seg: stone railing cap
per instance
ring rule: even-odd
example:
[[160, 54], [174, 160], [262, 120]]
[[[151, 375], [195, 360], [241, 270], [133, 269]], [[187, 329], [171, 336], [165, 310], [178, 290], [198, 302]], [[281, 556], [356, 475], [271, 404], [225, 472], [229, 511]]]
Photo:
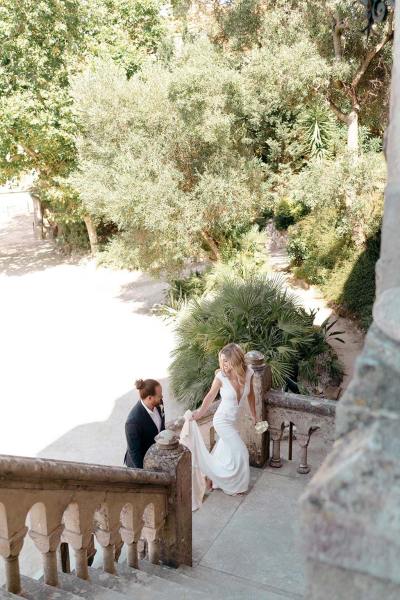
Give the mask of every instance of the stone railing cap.
[[140, 469], [129, 469], [125, 467], [110, 466], [37, 458], [11, 456], [7, 455], [0, 455], [0, 485], [11, 480], [28, 482], [49, 480], [56, 481], [71, 481], [78, 485], [85, 482], [105, 486], [118, 484], [129, 487], [133, 485], [169, 485], [172, 480], [168, 474]]
[[265, 360], [265, 358], [263, 354], [259, 351], [254, 350], [246, 353], [245, 358], [247, 363], [253, 365], [260, 365], [264, 364]]
[[179, 442], [179, 438], [177, 436], [174, 431], [167, 429], [160, 432], [155, 438], [157, 445], [164, 447], [174, 447], [178, 446]]

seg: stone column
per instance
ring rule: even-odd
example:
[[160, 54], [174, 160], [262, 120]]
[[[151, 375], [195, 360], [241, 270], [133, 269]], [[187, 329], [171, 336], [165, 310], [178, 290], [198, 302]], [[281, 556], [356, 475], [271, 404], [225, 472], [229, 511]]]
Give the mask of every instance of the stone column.
[[400, 5], [396, 1], [394, 61], [392, 80], [390, 125], [387, 150], [388, 182], [386, 186], [381, 256], [377, 269], [377, 300], [374, 307], [374, 322], [369, 331], [351, 383], [338, 405], [336, 424], [336, 441], [333, 450], [311, 482], [302, 499], [302, 515], [307, 563], [307, 600], [375, 600], [379, 598], [394, 600], [400, 598], [400, 528], [399, 509], [400, 487], [400, 275], [400, 23]]
[[115, 549], [121, 543], [120, 528], [120, 522], [121, 512], [120, 505], [110, 501], [103, 504], [96, 510], [95, 517], [95, 535], [98, 542], [101, 545], [103, 553], [103, 570], [107, 573], [112, 574], [116, 574], [115, 565]]
[[125, 507], [121, 514], [121, 522], [120, 533], [122, 540], [127, 546], [127, 562], [130, 567], [134, 568], [138, 568], [138, 543], [143, 527], [143, 515], [139, 512], [135, 512], [132, 507]]
[[[271, 387], [271, 372], [270, 367], [265, 364], [264, 356], [261, 352], [255, 351], [251, 351], [246, 354], [246, 363], [254, 370], [253, 381], [253, 385], [255, 396], [255, 404], [257, 421], [266, 420], [266, 397], [267, 393]], [[256, 433], [250, 411], [247, 401], [244, 407], [244, 417], [241, 421], [240, 428], [240, 434], [249, 451], [251, 465], [257, 467], [262, 467], [265, 463], [268, 457], [269, 449], [269, 431], [262, 434]]]
[[283, 435], [284, 428], [278, 428], [270, 427], [270, 433], [272, 440], [272, 456], [269, 462], [270, 466], [276, 468], [282, 468], [282, 461], [281, 457], [280, 446]]
[[111, 574], [116, 574], [114, 555], [116, 543], [120, 540], [119, 528], [114, 529], [116, 530], [108, 530], [96, 529], [95, 535], [97, 540], [102, 547], [103, 555], [103, 568], [104, 572]]
[[64, 526], [60, 525], [49, 534], [45, 535], [34, 530], [30, 530], [29, 534], [38, 550], [41, 552], [43, 559], [44, 583], [53, 586], [58, 586], [58, 573], [57, 556], [56, 552], [59, 545]]
[[[149, 543], [149, 552], [154, 560], [158, 559], [157, 554], [159, 550], [161, 562], [170, 566], [177, 567], [181, 564], [192, 565], [192, 508], [191, 457], [190, 451], [181, 445], [174, 432], [167, 430], [161, 432], [156, 438], [156, 443], [150, 448], [145, 457], [143, 468], [147, 469], [165, 472], [175, 477], [175, 481], [171, 487], [165, 510], [165, 521], [163, 525], [162, 540], [157, 534], [157, 522], [149, 529], [148, 515], [145, 514], [145, 526], [144, 531]], [[160, 512], [157, 517], [160, 519]]]
[[21, 587], [19, 563], [19, 555], [22, 549], [26, 533], [27, 533], [27, 527], [23, 527], [22, 529], [7, 539], [0, 537], [0, 555], [4, 558], [5, 564], [6, 586], [7, 591], [18, 595], [21, 591]]
[[94, 525], [93, 519], [96, 505], [94, 500], [92, 505], [90, 501], [80, 500], [80, 503], [74, 503], [69, 505], [64, 514], [65, 528], [62, 535], [62, 541], [66, 542], [74, 549], [76, 576], [85, 580], [89, 580], [88, 561], [88, 549], [91, 543]]

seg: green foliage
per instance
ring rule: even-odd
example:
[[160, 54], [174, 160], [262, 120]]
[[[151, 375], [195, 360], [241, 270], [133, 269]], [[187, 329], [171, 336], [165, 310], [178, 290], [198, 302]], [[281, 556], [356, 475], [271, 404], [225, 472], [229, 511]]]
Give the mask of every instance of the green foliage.
[[372, 152], [361, 156], [356, 162], [345, 153], [333, 160], [313, 161], [299, 173], [294, 173], [287, 181], [285, 193], [294, 204], [302, 205], [308, 210], [336, 207], [344, 212], [348, 207], [350, 221], [364, 205], [368, 205], [370, 197], [383, 192], [386, 174], [384, 159], [383, 155]]
[[[46, 209], [50, 220], [57, 219], [61, 240], [66, 236], [78, 240], [83, 229], [82, 212], [76, 193], [73, 202], [69, 186], [61, 181], [77, 166], [76, 137], [80, 128], [79, 116], [73, 109], [69, 86], [71, 75], [81, 68], [83, 60], [92, 54], [110, 56], [124, 65], [128, 73], [137, 69], [149, 53], [154, 53], [164, 35], [157, 0], [90, 0], [83, 2], [76, 0], [52, 0], [44, 1], [22, 0], [16, 3], [5, 0], [0, 5], [0, 183], [34, 170], [36, 177], [35, 190]], [[67, 230], [74, 230], [75, 234], [67, 235]], [[85, 235], [79, 243], [84, 242]]]
[[172, 70], [161, 64], [148, 64], [128, 81], [120, 68], [109, 62], [97, 61], [74, 82], [74, 95], [85, 129], [78, 142], [80, 169], [70, 178], [90, 214], [115, 222], [122, 234], [119, 243], [121, 249], [125, 241], [134, 246], [141, 267], [155, 272], [179, 270], [188, 258], [207, 256], [218, 258], [230, 230], [248, 227], [257, 215], [262, 168], [248, 150], [244, 127], [236, 119], [233, 108], [241, 92], [237, 74], [209, 44], [201, 42], [186, 53]]
[[156, 53], [166, 41], [166, 33], [164, 24], [160, 16], [161, 1], [157, 0], [90, 0], [88, 4], [88, 42], [87, 55], [105, 58], [110, 58], [124, 69], [128, 77], [132, 76], [140, 67], [149, 55]]
[[230, 44], [235, 51], [242, 51], [250, 48], [259, 43], [263, 22], [263, 9], [261, 0], [241, 0], [236, 2], [231, 2], [227, 9], [218, 11], [216, 17], [221, 30], [220, 36], [216, 39], [229, 40]]
[[316, 104], [310, 107], [302, 113], [298, 121], [303, 131], [304, 143], [304, 150], [307, 157], [320, 161], [331, 156], [334, 146], [335, 139], [337, 135], [335, 124], [332, 115], [325, 106]]
[[[319, 361], [320, 376], [330, 370], [338, 375], [337, 358], [326, 341], [326, 333], [313, 325], [314, 315], [308, 314], [286, 290], [280, 281], [257, 277], [245, 281], [227, 280], [213, 294], [191, 302], [183, 311], [176, 328], [177, 344], [170, 370], [172, 388], [176, 398], [188, 406], [197, 406], [203, 398], [213, 379], [218, 363], [218, 351], [226, 344], [233, 341], [240, 344], [244, 350], [258, 350], [264, 353], [268, 363], [271, 367], [274, 387], [283, 386], [287, 378], [291, 376], [299, 365], [303, 384], [317, 384], [315, 365]], [[313, 367], [308, 369], [309, 362]]]
[[365, 328], [371, 320], [371, 311], [375, 290], [374, 266], [379, 254], [377, 238], [383, 211], [383, 192], [385, 177], [385, 167], [382, 156], [370, 153], [363, 156], [355, 163], [344, 157], [335, 161], [322, 161], [318, 169], [315, 164], [293, 178], [289, 184], [291, 196], [308, 208], [311, 212], [297, 224], [289, 228], [288, 252], [293, 264], [296, 275], [312, 283], [321, 285], [327, 298], [358, 318]]
[[341, 231], [339, 227], [340, 221], [340, 215], [336, 208], [327, 208], [323, 211], [312, 213], [289, 230], [288, 252], [294, 263], [300, 265], [295, 269], [296, 275], [314, 284], [320, 284], [324, 282], [338, 261], [344, 258], [352, 245], [351, 236]]
[[380, 228], [376, 233], [369, 236], [362, 248], [355, 252], [346, 260], [340, 262], [331, 273], [330, 277], [323, 286], [323, 291], [330, 300], [339, 306], [340, 310], [356, 318], [364, 330], [368, 329], [372, 321], [372, 308], [375, 298], [375, 268], [380, 252]]
[[294, 203], [288, 198], [282, 197], [277, 204], [274, 209], [274, 222], [277, 229], [281, 231], [288, 229], [288, 227], [294, 224], [302, 218], [307, 212], [307, 208], [303, 205], [299, 203]]

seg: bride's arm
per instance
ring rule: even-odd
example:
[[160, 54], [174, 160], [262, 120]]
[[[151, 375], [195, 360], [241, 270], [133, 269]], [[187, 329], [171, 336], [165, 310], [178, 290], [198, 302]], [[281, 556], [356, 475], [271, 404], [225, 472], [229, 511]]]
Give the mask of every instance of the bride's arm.
[[253, 378], [252, 376], [250, 383], [250, 389], [248, 397], [248, 401], [250, 409], [251, 414], [254, 420], [254, 423], [256, 423], [256, 417], [255, 400], [255, 396], [253, 384]]
[[201, 406], [197, 410], [193, 412], [192, 418], [195, 420], [201, 419], [205, 415], [212, 403], [215, 399], [218, 393], [221, 386], [221, 383], [217, 377], [215, 377], [211, 387], [207, 394], [204, 398]]

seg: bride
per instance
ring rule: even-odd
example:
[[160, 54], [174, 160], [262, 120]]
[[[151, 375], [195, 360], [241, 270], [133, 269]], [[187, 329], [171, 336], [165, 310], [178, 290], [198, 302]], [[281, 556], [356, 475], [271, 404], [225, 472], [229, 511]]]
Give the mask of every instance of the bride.
[[[220, 368], [217, 372], [211, 387], [204, 399], [200, 408], [194, 412], [189, 411], [185, 412], [185, 423], [181, 436], [181, 442], [191, 450], [192, 456], [193, 480], [193, 491], [192, 506], [193, 510], [200, 507], [205, 489], [204, 475], [209, 479], [210, 488], [215, 489], [219, 488], [227, 494], [232, 495], [245, 493], [248, 489], [250, 477], [249, 455], [246, 446], [240, 436], [238, 429], [238, 422], [243, 409], [244, 402], [247, 398], [254, 423], [256, 422], [255, 401], [252, 378], [254, 372], [250, 367], [246, 366], [244, 354], [240, 347], [236, 344], [230, 343], [219, 352], [219, 362]], [[212, 452], [208, 452], [196, 421], [203, 417], [219, 393], [221, 397], [221, 402], [214, 416], [213, 423], [219, 439]]]

